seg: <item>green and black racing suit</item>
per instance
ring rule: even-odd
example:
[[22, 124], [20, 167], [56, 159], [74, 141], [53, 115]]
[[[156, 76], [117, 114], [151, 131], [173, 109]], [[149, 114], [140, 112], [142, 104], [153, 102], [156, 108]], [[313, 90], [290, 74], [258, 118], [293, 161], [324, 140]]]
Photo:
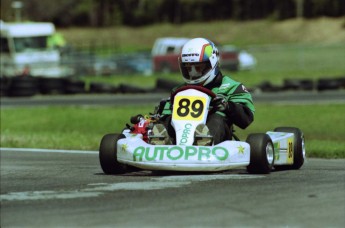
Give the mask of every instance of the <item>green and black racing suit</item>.
[[[249, 126], [253, 122], [255, 109], [251, 95], [243, 84], [234, 80], [227, 76], [223, 76], [220, 71], [213, 81], [204, 87], [215, 93], [217, 97], [216, 99], [219, 104], [215, 104], [216, 110], [215, 112], [209, 114], [206, 125], [207, 125], [213, 138], [215, 145], [221, 142], [232, 138], [232, 124], [244, 129]], [[168, 99], [161, 109], [160, 113], [166, 121], [164, 121], [170, 136], [174, 138], [175, 133], [170, 123], [171, 119], [171, 105]], [[173, 90], [174, 91], [181, 87], [178, 87]]]

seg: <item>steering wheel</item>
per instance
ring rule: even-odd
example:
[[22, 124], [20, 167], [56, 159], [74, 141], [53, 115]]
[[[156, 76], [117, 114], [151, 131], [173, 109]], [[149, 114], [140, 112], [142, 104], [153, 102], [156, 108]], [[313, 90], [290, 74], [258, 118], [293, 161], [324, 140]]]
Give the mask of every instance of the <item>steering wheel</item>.
[[216, 94], [210, 90], [204, 87], [195, 85], [185, 85], [187, 86], [183, 86], [179, 88], [171, 94], [170, 98], [171, 104], [173, 104], [174, 98], [176, 94], [182, 91], [190, 89], [194, 89], [204, 93], [208, 95], [213, 99], [216, 97]]

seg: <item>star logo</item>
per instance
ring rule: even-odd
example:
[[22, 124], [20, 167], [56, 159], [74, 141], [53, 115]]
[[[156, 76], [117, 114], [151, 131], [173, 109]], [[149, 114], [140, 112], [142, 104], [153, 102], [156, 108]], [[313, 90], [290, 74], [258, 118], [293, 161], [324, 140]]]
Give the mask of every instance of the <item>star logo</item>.
[[122, 144], [121, 149], [122, 152], [125, 152], [127, 150], [128, 146], [127, 144]]
[[238, 148], [237, 146], [238, 150], [239, 155], [240, 154], [244, 154], [245, 147], [244, 149], [244, 147], [240, 145]]

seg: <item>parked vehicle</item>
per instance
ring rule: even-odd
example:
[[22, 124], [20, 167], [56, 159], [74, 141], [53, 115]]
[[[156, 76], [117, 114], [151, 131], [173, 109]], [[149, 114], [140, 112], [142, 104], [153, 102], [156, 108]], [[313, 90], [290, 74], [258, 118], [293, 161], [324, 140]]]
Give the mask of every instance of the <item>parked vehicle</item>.
[[154, 44], [152, 49], [152, 53], [153, 71], [156, 72], [162, 72], [164, 73], [175, 72], [179, 71], [178, 61], [177, 60], [179, 53], [180, 53], [183, 46], [189, 39], [190, 38], [178, 38], [169, 37], [165, 38], [160, 38], [156, 40]]
[[89, 75], [96, 75], [98, 76], [111, 75], [115, 73], [117, 69], [117, 65], [115, 61], [110, 58], [105, 58], [97, 57], [99, 58], [95, 58], [92, 64], [90, 64], [88, 72]]
[[[254, 68], [256, 64], [256, 60], [254, 56], [247, 52], [248, 51], [238, 49], [236, 46], [232, 45], [224, 45], [226, 46], [221, 46], [221, 48], [220, 52], [227, 53], [237, 53], [238, 62], [237, 69], [240, 70], [249, 70]], [[223, 69], [223, 64], [225, 63], [222, 63], [222, 67]]]
[[[177, 59], [183, 46], [190, 38], [165, 37], [167, 38], [158, 38], [155, 42], [152, 49], [152, 56], [153, 72], [159, 72], [166, 73], [179, 71], [179, 68]], [[247, 52], [241, 50], [231, 45], [227, 45], [225, 46], [218, 46], [220, 54], [220, 62], [222, 69], [233, 71], [248, 69], [252, 69], [256, 63], [255, 58]]]
[[117, 65], [117, 69], [118, 73], [125, 74], [141, 74], [145, 76], [150, 76], [152, 73], [152, 64], [151, 57], [150, 53], [142, 52], [138, 52], [136, 53], [129, 54], [123, 55], [119, 55], [113, 58]]
[[66, 76], [72, 73], [71, 70], [60, 65], [60, 52], [56, 47], [48, 45], [51, 38], [55, 32], [55, 27], [52, 23], [44, 22], [7, 23], [0, 21], [0, 44], [1, 59], [0, 76], [7, 76], [28, 75], [35, 76], [58, 77]]

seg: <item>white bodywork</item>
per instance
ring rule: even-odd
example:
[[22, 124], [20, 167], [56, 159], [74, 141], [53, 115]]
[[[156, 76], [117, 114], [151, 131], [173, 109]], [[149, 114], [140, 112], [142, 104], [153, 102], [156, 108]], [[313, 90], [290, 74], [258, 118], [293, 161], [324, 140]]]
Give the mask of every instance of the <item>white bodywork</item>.
[[139, 134], [138, 137], [131, 137], [119, 140], [117, 146], [117, 158], [119, 162], [144, 169], [155, 170], [190, 171], [219, 171], [248, 165], [250, 156], [250, 148], [248, 143], [236, 141], [226, 141], [214, 146], [190, 146], [168, 145], [157, 146], [149, 144], [143, 141]]
[[278, 132], [269, 131], [265, 133], [268, 134], [272, 140], [274, 146], [275, 158], [274, 164], [277, 165], [289, 165], [293, 164], [294, 160], [294, 133]]
[[[194, 139], [194, 134], [196, 127], [200, 124], [205, 124], [207, 119], [208, 113], [208, 108], [210, 103], [210, 99], [208, 95], [204, 93], [194, 89], [190, 89], [179, 92], [175, 97], [174, 100], [174, 107], [178, 107], [173, 110], [172, 119], [172, 126], [174, 127], [176, 134], [176, 139], [177, 145], [193, 145]], [[179, 114], [179, 110], [183, 115]], [[189, 102], [189, 105], [186, 103]]]
[[193, 146], [195, 128], [200, 124], [205, 124], [207, 118], [210, 99], [208, 95], [195, 89], [190, 89], [179, 92], [175, 95], [174, 102], [174, 107], [172, 117], [172, 124], [176, 133], [176, 145], [150, 145], [142, 140], [142, 135], [134, 135], [124, 132], [127, 138], [118, 140], [117, 147], [117, 158], [119, 162], [145, 169], [156, 170], [195, 171], [214, 171], [225, 170], [242, 166], [248, 166], [250, 159], [250, 147], [248, 143], [244, 142], [228, 140], [216, 145], [210, 146]]
[[[194, 133], [197, 126], [206, 123], [210, 101], [210, 97], [206, 94], [200, 91], [193, 89], [188, 89], [179, 92], [175, 95], [173, 105], [172, 124], [176, 133], [176, 145], [152, 145], [143, 141], [143, 135], [139, 134], [132, 134], [129, 129], [122, 131], [126, 138], [117, 140], [117, 160], [121, 163], [144, 169], [153, 170], [188, 171], [221, 171], [235, 168], [248, 166], [250, 162], [250, 146], [247, 142], [227, 140], [216, 145], [208, 146], [194, 146]], [[272, 140], [275, 152], [273, 165], [282, 165], [293, 164], [294, 160], [294, 133], [274, 132], [270, 131], [266, 133]]]

